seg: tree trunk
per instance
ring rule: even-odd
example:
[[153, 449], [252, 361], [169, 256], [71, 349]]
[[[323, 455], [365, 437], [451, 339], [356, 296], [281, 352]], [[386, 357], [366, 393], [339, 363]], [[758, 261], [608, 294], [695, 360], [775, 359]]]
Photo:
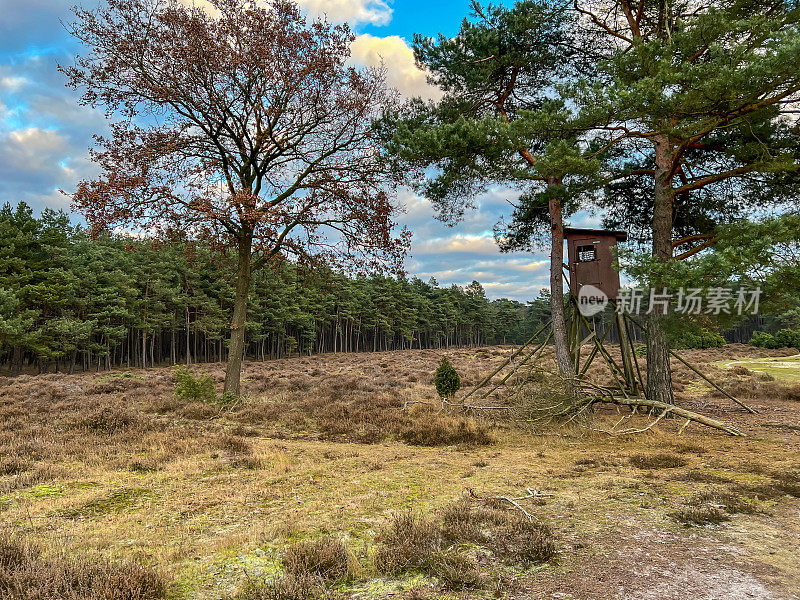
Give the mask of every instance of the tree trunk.
[[231, 325], [231, 335], [225, 381], [224, 392], [236, 396], [240, 396], [240, 387], [241, 373], [245, 343], [245, 331], [248, 296], [250, 288], [251, 274], [252, 233], [245, 233], [238, 240], [238, 263], [236, 289], [233, 319]]
[[[672, 229], [674, 194], [671, 182], [672, 156], [671, 144], [667, 135], [659, 135], [654, 138], [655, 152], [655, 169], [654, 202], [652, 233], [652, 253], [658, 262], [665, 263], [672, 259]], [[664, 326], [665, 317], [659, 309], [655, 309], [648, 316], [647, 355], [647, 399], [672, 404], [674, 400], [671, 377], [669, 347], [669, 343]], [[665, 283], [657, 278], [653, 278], [650, 283], [654, 293], [660, 294]]]
[[[576, 377], [569, 349], [566, 321], [563, 300], [564, 293], [563, 282], [563, 254], [564, 232], [561, 201], [551, 197], [549, 201], [549, 210], [551, 225], [550, 283], [551, 293], [551, 307], [553, 336], [557, 361], [560, 374], [566, 379]], [[565, 382], [565, 390], [569, 396], [573, 394], [573, 387], [571, 383]], [[547, 185], [558, 185], [558, 181], [551, 181]]]
[[22, 361], [22, 349], [18, 346], [14, 346], [12, 354], [12, 367], [11, 371], [13, 376], [19, 375], [21, 371]]

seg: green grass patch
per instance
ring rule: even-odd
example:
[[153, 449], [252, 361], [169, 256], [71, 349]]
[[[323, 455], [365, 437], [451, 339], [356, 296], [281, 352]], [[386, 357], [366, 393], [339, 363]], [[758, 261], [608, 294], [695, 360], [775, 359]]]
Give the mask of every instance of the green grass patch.
[[748, 369], [757, 373], [765, 373], [773, 377], [779, 382], [791, 384], [800, 383], [800, 356], [790, 356], [788, 357], [770, 357], [766, 358], [749, 360], [721, 361], [714, 363], [719, 367], [727, 369], [739, 366]]
[[150, 490], [145, 488], [128, 488], [113, 492], [109, 495], [91, 500], [78, 507], [67, 509], [62, 512], [63, 515], [72, 518], [91, 517], [109, 514], [118, 514], [125, 511], [135, 504], [141, 499], [150, 495]]

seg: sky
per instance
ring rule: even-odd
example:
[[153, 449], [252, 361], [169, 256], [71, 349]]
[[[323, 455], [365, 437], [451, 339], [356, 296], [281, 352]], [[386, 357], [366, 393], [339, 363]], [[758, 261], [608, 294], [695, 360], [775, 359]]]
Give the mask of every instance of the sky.
[[[65, 87], [65, 79], [56, 66], [69, 64], [82, 49], [66, 32], [62, 23], [71, 20], [70, 8], [79, 0], [0, 0], [0, 204], [25, 201], [37, 212], [46, 206], [69, 211], [70, 200], [58, 190], [71, 191], [81, 179], [90, 178], [96, 171], [87, 154], [94, 135], [109, 131], [103, 113], [78, 104], [77, 94]], [[433, 276], [442, 285], [465, 285], [478, 279], [490, 298], [506, 297], [524, 301], [535, 298], [548, 281], [546, 255], [525, 253], [501, 254], [493, 240], [492, 228], [502, 216], [510, 214], [514, 191], [495, 187], [476, 199], [477, 209], [467, 213], [463, 221], [452, 228], [437, 221], [431, 204], [408, 189], [400, 190], [399, 199], [406, 209], [399, 221], [413, 232], [411, 252], [405, 263], [408, 274], [427, 280]], [[415, 67], [410, 45], [414, 33], [454, 35], [470, 9], [468, 0], [296, 0], [311, 15], [325, 14], [330, 21], [349, 23], [357, 36], [351, 50], [355, 64], [387, 66], [389, 83], [406, 96], [437, 97], [437, 90], [428, 85], [424, 73]], [[593, 222], [590, 215], [583, 215], [572, 224], [585, 227]], [[94, 7], [99, 0], [81, 0], [84, 8]]]

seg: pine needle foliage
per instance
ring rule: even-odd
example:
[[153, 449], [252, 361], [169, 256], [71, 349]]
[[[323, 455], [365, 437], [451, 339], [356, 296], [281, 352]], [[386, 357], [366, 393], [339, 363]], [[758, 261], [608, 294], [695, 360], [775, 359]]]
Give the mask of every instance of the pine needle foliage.
[[211, 375], [203, 374], [194, 375], [192, 371], [185, 367], [177, 366], [172, 371], [173, 377], [175, 381], [174, 392], [176, 397], [185, 400], [195, 400], [205, 402], [213, 403], [217, 401], [214, 379]]
[[446, 357], [443, 357], [436, 371], [434, 378], [434, 385], [440, 397], [444, 399], [452, 399], [460, 388], [461, 382], [460, 377], [455, 369]]

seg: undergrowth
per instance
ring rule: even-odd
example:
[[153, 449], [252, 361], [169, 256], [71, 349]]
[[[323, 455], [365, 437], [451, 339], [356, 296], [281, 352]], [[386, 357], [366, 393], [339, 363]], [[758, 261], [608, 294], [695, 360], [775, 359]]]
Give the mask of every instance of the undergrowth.
[[14, 537], [1, 536], [0, 541], [0, 597], [4, 600], [158, 600], [166, 597], [167, 585], [163, 577], [153, 569], [133, 561], [113, 562], [95, 557], [55, 556], [44, 557], [38, 548]]

